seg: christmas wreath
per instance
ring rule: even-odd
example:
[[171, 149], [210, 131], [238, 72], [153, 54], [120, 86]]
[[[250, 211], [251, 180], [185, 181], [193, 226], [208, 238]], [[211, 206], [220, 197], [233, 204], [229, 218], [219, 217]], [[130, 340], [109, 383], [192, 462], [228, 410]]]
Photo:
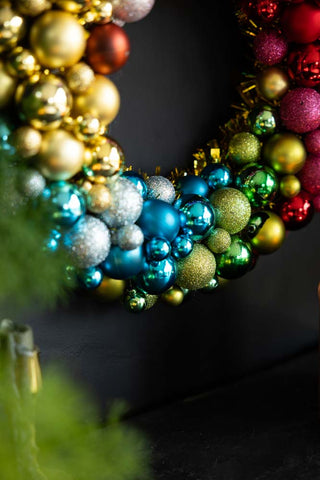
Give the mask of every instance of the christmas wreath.
[[215, 138], [194, 152], [193, 164], [182, 170], [174, 168], [166, 178], [157, 171], [151, 175], [126, 164], [122, 147], [109, 133], [109, 127], [120, 109], [120, 94], [108, 75], [120, 69], [127, 61], [130, 51], [130, 42], [124, 27], [126, 23], [141, 20], [151, 11], [155, 0], [17, 0], [0, 2], [0, 151], [14, 162], [26, 166], [19, 178], [19, 191], [22, 199], [37, 208], [44, 204], [55, 226], [43, 247], [49, 252], [61, 249], [69, 253], [64, 275], [76, 277], [79, 286], [95, 291], [110, 299], [122, 299], [129, 311], [138, 312], [150, 308], [159, 298], [172, 305], [179, 305], [190, 291], [213, 291], [226, 281], [238, 278], [253, 269], [259, 256], [273, 253], [281, 247], [288, 231], [300, 229], [310, 222], [315, 211], [320, 211], [320, 63], [320, 1], [244, 0], [235, 9], [242, 32], [247, 35], [252, 53], [252, 73], [245, 75], [239, 87], [240, 98], [235, 116], [221, 128]]

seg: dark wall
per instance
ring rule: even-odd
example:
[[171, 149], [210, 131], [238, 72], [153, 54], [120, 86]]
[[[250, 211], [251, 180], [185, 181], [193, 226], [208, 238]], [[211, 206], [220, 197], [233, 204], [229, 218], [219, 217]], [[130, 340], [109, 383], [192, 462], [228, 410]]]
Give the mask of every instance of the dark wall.
[[[143, 408], [176, 397], [195, 393], [246, 372], [254, 370], [292, 354], [316, 342], [318, 309], [316, 291], [320, 273], [320, 224], [317, 215], [310, 226], [303, 230], [289, 234], [286, 242], [280, 251], [270, 256], [261, 257], [255, 269], [245, 277], [231, 283], [223, 290], [211, 295], [195, 294], [177, 309], [161, 304], [140, 315], [130, 314], [119, 304], [101, 304], [93, 297], [76, 296], [66, 305], [47, 312], [28, 313], [24, 317], [34, 328], [37, 342], [41, 348], [43, 364], [58, 360], [63, 361], [70, 371], [89, 386], [103, 403], [109, 399], [120, 398], [127, 400], [134, 409]], [[127, 163], [152, 173], [159, 164], [164, 175], [174, 166], [187, 166], [197, 146], [216, 136], [218, 125], [228, 120], [231, 113], [230, 104], [238, 99], [234, 89], [246, 64], [244, 46], [236, 22], [231, 1], [158, 0], [152, 13], [145, 20], [125, 27], [132, 41], [132, 54], [126, 66], [113, 77], [121, 92], [122, 104], [121, 111], [110, 132], [122, 144], [127, 156]]]

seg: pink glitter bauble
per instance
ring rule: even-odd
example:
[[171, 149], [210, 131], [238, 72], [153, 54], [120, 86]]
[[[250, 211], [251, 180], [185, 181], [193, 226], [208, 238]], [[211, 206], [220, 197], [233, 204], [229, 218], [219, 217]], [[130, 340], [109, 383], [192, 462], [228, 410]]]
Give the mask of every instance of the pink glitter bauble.
[[268, 31], [262, 31], [257, 34], [255, 38], [253, 47], [255, 56], [257, 60], [263, 64], [268, 65], [274, 65], [281, 62], [287, 54], [288, 49], [288, 45], [283, 35], [280, 34], [274, 30]]
[[318, 195], [314, 197], [312, 201], [314, 206], [314, 210], [317, 212], [320, 212], [320, 195]]
[[317, 195], [320, 194], [320, 156], [313, 155], [309, 155], [303, 167], [299, 173], [298, 172], [298, 177], [301, 183], [302, 189], [313, 195]]
[[316, 129], [306, 134], [304, 138], [304, 141], [306, 149], [309, 153], [317, 155], [320, 155], [320, 129]]
[[283, 124], [287, 129], [297, 133], [306, 133], [318, 128], [320, 124], [320, 94], [313, 89], [300, 87], [301, 88], [296, 88], [287, 93], [281, 102], [280, 109], [280, 116]]

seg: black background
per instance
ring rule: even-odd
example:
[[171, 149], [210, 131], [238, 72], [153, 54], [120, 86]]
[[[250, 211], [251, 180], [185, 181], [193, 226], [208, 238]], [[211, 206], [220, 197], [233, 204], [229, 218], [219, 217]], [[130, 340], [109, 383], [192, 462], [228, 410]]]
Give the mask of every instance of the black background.
[[[311, 225], [301, 231], [290, 233], [282, 249], [273, 255], [260, 258], [254, 270], [241, 279], [232, 282], [224, 289], [211, 295], [195, 294], [178, 309], [160, 303], [147, 312], [137, 315], [129, 313], [119, 304], [103, 304], [92, 297], [77, 295], [67, 304], [42, 313], [35, 307], [32, 312], [24, 312], [22, 320], [32, 325], [44, 365], [53, 361], [62, 361], [70, 372], [96, 394], [101, 403], [118, 398], [126, 400], [134, 411], [151, 407], [175, 398], [197, 393], [290, 356], [316, 343], [318, 307], [316, 293], [320, 272], [320, 234], [319, 217], [315, 216]], [[231, 114], [230, 104], [238, 100], [236, 88], [241, 72], [247, 68], [246, 41], [241, 38], [231, 1], [157, 0], [154, 11], [141, 22], [124, 26], [131, 40], [132, 53], [126, 66], [112, 77], [120, 90], [122, 102], [121, 111], [110, 131], [125, 150], [127, 162], [152, 174], [156, 166], [161, 166], [161, 173], [166, 174], [175, 166], [187, 166], [196, 147], [216, 136], [219, 125], [227, 121]]]

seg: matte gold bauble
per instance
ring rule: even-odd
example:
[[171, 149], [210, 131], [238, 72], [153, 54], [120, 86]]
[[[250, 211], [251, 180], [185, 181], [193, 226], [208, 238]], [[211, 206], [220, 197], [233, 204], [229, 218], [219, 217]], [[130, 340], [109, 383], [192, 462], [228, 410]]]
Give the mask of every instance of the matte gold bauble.
[[33, 75], [40, 70], [40, 66], [32, 52], [20, 46], [18, 46], [8, 55], [6, 63], [6, 67], [8, 72], [12, 75], [20, 78], [24, 78], [29, 77]]
[[302, 141], [302, 140], [292, 133], [287, 132], [273, 135], [266, 143], [263, 152], [264, 160], [279, 174], [285, 175], [288, 174], [296, 174], [303, 166], [307, 156], [306, 150]]
[[95, 151], [94, 158], [95, 156], [94, 162], [89, 168], [86, 174], [89, 180], [95, 183], [99, 183], [103, 184], [107, 181], [105, 180], [119, 172], [121, 168], [124, 163], [124, 154], [122, 149], [116, 141], [109, 137], [107, 137], [105, 143], [99, 146]]
[[276, 101], [282, 98], [289, 88], [290, 83], [288, 75], [284, 71], [277, 67], [271, 67], [262, 71], [257, 77], [257, 89], [259, 94], [264, 98], [271, 101]]
[[23, 36], [25, 32], [25, 22], [22, 16], [21, 16], [10, 7], [10, 2], [0, 2], [0, 52], [8, 50], [16, 46], [19, 41]]
[[192, 251], [188, 256], [177, 263], [178, 267], [178, 274], [176, 284], [183, 288], [186, 288], [190, 290], [196, 290], [205, 287], [215, 274], [216, 268], [216, 263], [214, 255], [202, 244], [195, 244]]
[[123, 295], [125, 290], [125, 281], [121, 280], [104, 277], [99, 287], [93, 291], [96, 296], [102, 300], [109, 302], [115, 301], [120, 299]]
[[299, 179], [294, 175], [286, 175], [281, 179], [280, 184], [280, 192], [284, 197], [288, 198], [292, 198], [299, 194], [301, 190], [301, 184]]
[[80, 62], [73, 66], [69, 69], [66, 74], [66, 81], [68, 86], [73, 93], [77, 94], [81, 94], [87, 91], [90, 86], [94, 80], [95, 76], [93, 71], [90, 66], [83, 62]]
[[86, 10], [90, 8], [92, 4], [92, 0], [56, 0], [56, 4], [62, 9], [69, 12], [74, 13], [79, 13]]
[[86, 196], [87, 200], [87, 207], [90, 212], [98, 214], [103, 212], [110, 206], [111, 202], [111, 197], [110, 190], [104, 185], [97, 184], [92, 186], [92, 187], [89, 191]]
[[274, 213], [269, 211], [259, 211], [254, 213], [248, 225], [247, 230], [250, 243], [259, 254], [270, 254], [281, 248], [286, 236], [286, 229], [284, 223], [280, 217]]
[[24, 15], [33, 17], [39, 15], [52, 7], [52, 5], [51, 1], [47, 0], [16, 0], [16, 5], [19, 12], [20, 13]]
[[83, 94], [74, 97], [74, 107], [73, 111], [75, 116], [83, 115], [87, 113], [91, 114], [93, 117], [97, 117], [101, 123], [107, 125], [112, 122], [117, 115], [120, 107], [120, 97], [118, 89], [112, 81], [105, 77], [100, 75], [96, 75], [95, 79], [87, 91]]
[[86, 46], [86, 32], [73, 15], [66, 12], [56, 10], [52, 10], [45, 13], [36, 20], [32, 26], [30, 32], [30, 42], [33, 50], [41, 65], [53, 69], [64, 67], [69, 67], [77, 63], [84, 54]]
[[83, 162], [84, 151], [84, 147], [83, 143], [78, 141], [73, 135], [66, 131], [61, 129], [54, 130], [44, 133], [40, 151], [37, 157], [38, 168], [44, 176], [50, 180], [67, 180], [73, 176], [81, 170]]
[[13, 133], [10, 138], [10, 142], [15, 148], [19, 156], [23, 158], [29, 158], [34, 156], [38, 154], [40, 150], [42, 141], [42, 137], [41, 133], [37, 130], [29, 126], [24, 126], [17, 128]]
[[0, 87], [1, 85], [0, 92], [0, 107], [1, 109], [8, 105], [11, 101], [14, 95], [16, 89], [17, 83], [17, 79], [8, 74], [8, 73], [3, 62], [0, 59]]
[[42, 130], [48, 130], [58, 128], [61, 124], [63, 120], [70, 112], [72, 104], [72, 97], [64, 82], [58, 77], [51, 75], [43, 75], [40, 79], [36, 76], [18, 86], [16, 93], [16, 98], [19, 108], [19, 113], [22, 120], [28, 122], [35, 128]]
[[179, 286], [175, 285], [165, 292], [161, 294], [161, 300], [164, 300], [163, 301], [171, 306], [178, 306], [182, 304], [184, 299], [184, 291]]

